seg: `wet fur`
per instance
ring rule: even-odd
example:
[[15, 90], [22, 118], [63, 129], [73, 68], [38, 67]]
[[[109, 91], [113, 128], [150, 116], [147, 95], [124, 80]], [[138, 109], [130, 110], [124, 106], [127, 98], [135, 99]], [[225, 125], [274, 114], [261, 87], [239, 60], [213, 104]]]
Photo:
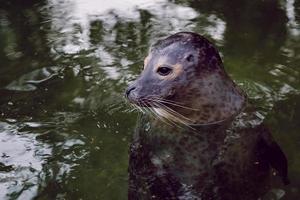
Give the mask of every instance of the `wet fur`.
[[[287, 161], [279, 146], [273, 140], [270, 133], [255, 112], [246, 102], [246, 97], [225, 72], [221, 59], [215, 47], [207, 40], [198, 34], [185, 32], [178, 33], [156, 43], [151, 49], [148, 56], [145, 60], [144, 70], [140, 76], [128, 89], [126, 93], [129, 100], [143, 110], [148, 109], [154, 114], [141, 116], [130, 150], [129, 173], [130, 174], [128, 199], [174, 199], [253, 200], [263, 196], [270, 187], [271, 169], [275, 169], [284, 182], [288, 184], [287, 173]], [[156, 74], [157, 69], [162, 65], [173, 66], [174, 72], [167, 77], [161, 77]]]
[[[171, 36], [164, 40], [157, 42], [151, 49], [144, 63], [144, 69], [140, 77], [130, 86], [135, 88], [128, 96], [129, 100], [137, 104], [141, 104], [143, 99], [151, 100], [152, 96], [164, 100], [171, 100], [187, 107], [192, 107], [194, 111], [168, 105], [168, 107], [172, 109], [191, 120], [193, 124], [206, 124], [225, 120], [233, 116], [242, 109], [246, 99], [243, 93], [227, 75], [225, 71], [220, 57], [215, 47], [206, 39], [196, 34], [183, 32]], [[173, 73], [168, 76], [160, 76], [156, 74], [157, 69], [162, 66], [168, 66], [173, 69]]]

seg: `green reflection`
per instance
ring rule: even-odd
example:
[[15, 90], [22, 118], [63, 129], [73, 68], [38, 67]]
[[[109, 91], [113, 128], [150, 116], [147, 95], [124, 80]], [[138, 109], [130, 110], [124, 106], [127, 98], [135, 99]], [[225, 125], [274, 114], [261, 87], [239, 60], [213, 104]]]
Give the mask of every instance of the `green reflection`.
[[[129, 7], [126, 13], [116, 10], [108, 10], [104, 13], [91, 13], [87, 18], [74, 16], [78, 6], [83, 11], [88, 8], [83, 5], [76, 6], [78, 1], [15, 1], [3, 1], [0, 10], [0, 130], [1, 152], [0, 163], [0, 189], [5, 192], [0, 195], [0, 199], [60, 199], [127, 199], [127, 177], [128, 149], [137, 116], [123, 100], [123, 90], [141, 71], [144, 57], [150, 45], [159, 38], [181, 30], [191, 30], [203, 34], [215, 42], [223, 56], [227, 70], [246, 91], [262, 113], [288, 157], [290, 164], [292, 184], [286, 188], [286, 199], [298, 199], [300, 194], [299, 147], [299, 99], [300, 83], [299, 56], [300, 48], [299, 35], [295, 35], [291, 30], [285, 1], [237, 1], [196, 1], [188, 0], [151, 2], [148, 7], [138, 4], [137, 9]], [[300, 17], [299, 0], [293, 3], [295, 24], [293, 28], [299, 32]], [[16, 145], [15, 150], [10, 151], [6, 144]], [[90, 1], [85, 1], [88, 6]]]

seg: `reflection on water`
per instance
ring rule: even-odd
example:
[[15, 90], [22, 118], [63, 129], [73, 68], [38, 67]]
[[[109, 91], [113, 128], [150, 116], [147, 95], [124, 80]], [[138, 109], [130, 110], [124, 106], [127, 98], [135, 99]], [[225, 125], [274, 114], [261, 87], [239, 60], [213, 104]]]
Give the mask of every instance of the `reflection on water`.
[[[91, 1], [89, 2], [81, 0], [68, 1], [61, 3], [58, 1], [54, 0], [50, 2], [51, 20], [54, 19], [52, 26], [54, 30], [60, 32], [63, 36], [58, 39], [60, 40], [55, 42], [54, 48], [65, 53], [75, 53], [81, 50], [86, 50], [90, 48], [93, 42], [95, 46], [104, 47], [102, 46], [107, 46], [100, 41], [95, 41], [90, 39], [91, 34], [103, 40], [115, 43], [118, 37], [124, 37], [124, 35], [119, 35], [117, 25], [138, 22], [139, 22], [149, 15], [144, 24], [140, 24], [139, 26], [147, 25], [147, 21], [151, 19], [153, 25], [165, 32], [173, 31], [174, 32], [190, 27], [194, 26], [191, 22], [191, 20], [196, 18], [198, 14], [194, 9], [168, 2], [167, 0], [136, 0], [132, 1], [128, 0], [122, 1], [117, 0], [109, 1]], [[110, 57], [109, 59], [111, 63], [115, 59]], [[126, 48], [126, 44], [119, 43]], [[150, 15], [154, 18], [149, 19]], [[151, 30], [145, 30], [146, 33]], [[131, 30], [136, 32], [139, 30]], [[109, 55], [109, 51], [105, 53]], [[100, 54], [100, 61], [102, 58]], [[158, 34], [164, 34], [162, 32]]]
[[295, 11], [295, 0], [287, 0], [286, 3], [286, 11], [288, 19], [289, 19], [288, 26], [290, 30], [292, 35], [297, 36], [299, 36], [300, 32], [299, 31], [299, 25], [296, 20]]
[[228, 72], [247, 92], [271, 128], [275, 137], [285, 151], [290, 163], [290, 174], [292, 184], [286, 188], [286, 199], [299, 199], [300, 176], [299, 143], [299, 93], [300, 89], [299, 52], [300, 1], [295, 0], [279, 1], [229, 1], [217, 0], [212, 4], [209, 0], [200, 1], [189, 0], [173, 1], [162, 0], [106, 1], [60, 0], [24, 1], [4, 1], [0, 8], [0, 144], [0, 181], [1, 199], [31, 199], [35, 197], [42, 199], [64, 198], [71, 199], [127, 199], [127, 187], [128, 145], [135, 125], [136, 113], [130, 112], [122, 97], [125, 86], [138, 75], [148, 48], [153, 41], [175, 32], [185, 30], [195, 31], [204, 35], [216, 43], [221, 52]]

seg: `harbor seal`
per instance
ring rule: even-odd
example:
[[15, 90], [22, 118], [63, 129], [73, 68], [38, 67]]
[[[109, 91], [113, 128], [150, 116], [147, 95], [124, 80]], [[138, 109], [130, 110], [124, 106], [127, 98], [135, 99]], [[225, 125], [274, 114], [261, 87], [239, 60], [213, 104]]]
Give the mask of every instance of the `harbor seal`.
[[144, 68], [140, 76], [127, 88], [125, 95], [129, 101], [144, 113], [139, 119], [130, 149], [129, 170], [129, 184], [128, 199], [174, 199], [253, 200], [264, 196], [270, 188], [270, 181], [275, 173], [280, 178], [284, 184], [288, 184], [288, 170], [287, 159], [279, 146], [273, 139], [270, 132], [264, 123], [260, 115], [247, 101], [247, 96], [232, 80], [226, 73], [220, 56], [216, 48], [205, 38], [196, 33], [188, 32], [180, 32], [159, 41], [152, 46], [144, 62]]

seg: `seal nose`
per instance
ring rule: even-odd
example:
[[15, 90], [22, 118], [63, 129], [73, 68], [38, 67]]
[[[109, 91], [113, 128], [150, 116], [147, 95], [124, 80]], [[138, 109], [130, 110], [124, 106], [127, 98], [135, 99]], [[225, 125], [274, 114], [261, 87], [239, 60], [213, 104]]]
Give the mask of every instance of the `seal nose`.
[[127, 99], [131, 91], [135, 90], [137, 88], [135, 86], [131, 86], [128, 88], [127, 89], [125, 93], [125, 97], [126, 95]]

